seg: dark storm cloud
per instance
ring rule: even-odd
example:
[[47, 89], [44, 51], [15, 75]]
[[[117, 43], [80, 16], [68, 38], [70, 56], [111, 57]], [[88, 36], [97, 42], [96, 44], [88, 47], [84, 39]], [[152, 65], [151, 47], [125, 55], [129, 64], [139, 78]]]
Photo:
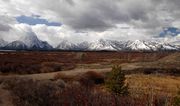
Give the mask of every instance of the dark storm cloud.
[[[129, 7], [131, 4], [126, 3], [124, 6], [121, 1], [115, 0], [111, 1], [107, 0], [98, 0], [84, 1], [80, 0], [80, 2], [73, 3], [76, 4], [70, 8], [72, 8], [73, 9], [66, 8], [66, 6], [63, 7], [66, 9], [68, 9], [63, 11], [62, 12], [62, 8], [58, 8], [61, 10], [55, 10], [57, 11], [61, 11], [59, 14], [60, 17], [61, 15], [64, 24], [66, 24], [77, 30], [86, 30], [103, 31], [109, 28], [115, 27], [117, 23], [124, 23], [128, 22], [132, 19], [138, 20], [147, 18], [146, 17], [146, 13], [144, 7], [137, 5], [134, 7]], [[127, 4], [127, 8], [126, 6]]]
[[[65, 6], [66, 10], [62, 11], [62, 7], [60, 10], [55, 10], [57, 11], [61, 11], [61, 12], [57, 14], [61, 17], [62, 17], [62, 21], [63, 23], [68, 25], [77, 30], [89, 30], [102, 31], [116, 26], [116, 24], [125, 24], [123, 23], [135, 25], [138, 24], [137, 27], [147, 27], [152, 28], [155, 26], [160, 26], [165, 23], [159, 22], [162, 21], [158, 19], [160, 14], [159, 13], [160, 8], [161, 4], [165, 4], [164, 8], [171, 8], [169, 7], [168, 6], [168, 1], [164, 0], [157, 1], [153, 0], [125, 0], [111, 0], [113, 1], [105, 0], [95, 0], [87, 1], [79, 0], [79, 2], [75, 2], [75, 0], [74, 0], [75, 4], [75, 5], [70, 8], [70, 9]], [[134, 23], [134, 21], [137, 21], [141, 23]], [[176, 5], [174, 2], [173, 5], [175, 4]]]
[[103, 31], [109, 28], [115, 27], [115, 25], [110, 24], [112, 23], [108, 23], [108, 22], [103, 20], [103, 19], [95, 17], [91, 14], [84, 14], [84, 15], [83, 17], [79, 17], [74, 20], [69, 21], [66, 23], [75, 29], [78, 30], [90, 30], [99, 31]]
[[67, 2], [71, 5], [74, 5], [74, 1], [72, 0], [64, 0]]
[[[180, 10], [179, 12], [180, 6], [180, 1], [178, 0], [57, 0], [53, 1], [49, 0], [31, 0], [27, 2], [21, 2], [17, 0], [11, 0], [11, 3], [17, 4], [17, 10], [22, 10], [23, 15], [31, 14], [33, 13], [39, 15], [43, 18], [47, 18], [48, 20], [57, 21], [64, 24], [69, 26], [77, 30], [100, 31], [104, 31], [110, 28], [114, 28], [117, 24], [127, 24], [135, 26], [133, 27], [144, 28], [149, 28], [149, 29], [158, 27], [162, 26], [163, 27], [169, 24], [171, 24], [171, 22], [167, 23], [166, 20], [171, 20], [165, 18], [172, 17], [171, 21], [177, 20], [180, 16]], [[31, 6], [30, 10], [26, 8], [27, 6]], [[165, 11], [166, 16], [162, 16], [165, 14], [160, 12]]]

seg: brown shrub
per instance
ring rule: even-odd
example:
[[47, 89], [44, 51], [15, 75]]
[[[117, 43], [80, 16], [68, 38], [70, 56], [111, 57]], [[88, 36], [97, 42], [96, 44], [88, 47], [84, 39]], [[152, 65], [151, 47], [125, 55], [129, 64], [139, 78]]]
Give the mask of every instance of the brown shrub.
[[51, 62], [43, 62], [41, 65], [41, 72], [53, 72], [67, 70], [71, 70], [75, 68], [77, 66], [75, 64], [71, 63], [65, 63]]
[[167, 68], [157, 67], [153, 68], [145, 67], [141, 67], [143, 68], [138, 68], [131, 70], [127, 70], [126, 69], [125, 74], [137, 74], [141, 73], [146, 75], [151, 74], [161, 74], [170, 75], [179, 76], [180, 74], [180, 69], [175, 67], [173, 68]]
[[[88, 89], [85, 87], [78, 84], [73, 83], [62, 86], [65, 83], [61, 80], [62, 81], [53, 81], [47, 80], [41, 81], [37, 81], [30, 79], [10, 79], [4, 82], [4, 88], [5, 88], [11, 91], [13, 99], [13, 102], [15, 106], [62, 106], [111, 106], [144, 106], [152, 104], [152, 106], [163, 106], [164, 104], [164, 99], [155, 96], [151, 97], [153, 98], [152, 101], [149, 99], [148, 95], [143, 95], [140, 97], [123, 96], [118, 96], [104, 92], [98, 91], [98, 92], [95, 90], [90, 88]], [[156, 102], [159, 101], [161, 102]]]
[[[29, 52], [24, 52], [20, 51], [22, 52], [1, 52], [0, 55], [0, 60], [1, 58], [0, 65], [0, 72], [4, 73], [2, 74], [7, 74], [11, 73], [20, 74], [39, 73], [44, 70], [44, 72], [53, 71], [53, 70], [57, 71], [58, 69], [58, 71], [60, 70], [55, 67], [57, 66], [51, 66], [50, 65], [50, 69], [47, 70], [45, 69], [48, 67], [42, 68], [42, 64], [43, 62], [47, 62], [63, 63], [63, 66], [61, 66], [61, 70], [70, 70], [75, 68], [77, 63], [78, 64], [81, 63], [85, 64], [90, 63], [98, 63], [107, 62], [109, 65], [110, 61], [108, 60], [119, 60], [114, 62], [116, 63], [135, 62], [150, 61], [154, 61], [173, 53], [169, 52], [122, 52], [102, 52], [104, 51], [98, 52], [85, 52], [81, 53], [77, 52], [41, 52], [35, 51], [37, 52], [33, 52], [27, 51]], [[172, 73], [180, 72], [180, 71], [176, 70], [172, 70], [175, 71]], [[77, 59], [77, 54], [84, 54], [79, 56], [78, 57]], [[51, 67], [52, 67], [54, 68], [51, 69]]]
[[[63, 84], [65, 84], [61, 82], [62, 84], [58, 84], [49, 80], [41, 81], [35, 81], [31, 79], [19, 79], [15, 78], [17, 79], [10, 79], [5, 81], [4, 84], [5, 87], [3, 88], [9, 89], [11, 91], [13, 99], [13, 104], [14, 102], [15, 106], [51, 106], [53, 102], [54, 106], [58, 106], [59, 103], [56, 103], [59, 101], [54, 101], [60, 99], [59, 96], [60, 95], [55, 95], [60, 93], [64, 87], [62, 87]], [[62, 85], [60, 86], [58, 85]]]
[[52, 72], [61, 71], [62, 70], [62, 66], [63, 64], [62, 63], [52, 62], [43, 62], [41, 65], [42, 69], [41, 67], [41, 72]]
[[71, 81], [75, 80], [75, 77], [73, 76], [67, 75], [62, 73], [59, 73], [55, 74], [53, 79], [55, 80], [62, 79], [65, 81]]
[[94, 84], [100, 84], [104, 83], [104, 76], [101, 74], [93, 71], [89, 71], [85, 73], [80, 76], [78, 80], [79, 80], [79, 81], [82, 85], [86, 85], [86, 86]]
[[35, 73], [39, 73], [40, 67], [41, 66], [37, 63], [30, 63], [32, 62], [27, 63], [23, 63], [19, 62], [21, 63], [15, 62], [13, 63], [9, 62], [7, 63], [1, 64], [0, 67], [0, 72], [4, 74], [8, 74], [12, 73], [17, 74], [28, 74]]

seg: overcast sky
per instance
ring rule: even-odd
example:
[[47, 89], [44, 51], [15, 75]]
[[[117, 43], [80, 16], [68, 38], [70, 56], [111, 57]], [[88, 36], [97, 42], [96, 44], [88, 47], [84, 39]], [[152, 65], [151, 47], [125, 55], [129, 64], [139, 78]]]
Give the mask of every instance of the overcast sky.
[[[47, 41], [52, 45], [55, 46], [63, 39], [69, 40], [73, 42], [88, 41], [92, 41], [103, 38], [104, 39], [127, 40], [146, 39], [160, 37], [160, 33], [168, 28], [177, 28], [177, 33], [173, 34], [178, 37], [180, 26], [180, 0], [0, 0], [0, 38], [9, 41], [17, 40], [22, 36], [27, 36], [32, 32], [36, 34], [39, 39]], [[172, 34], [171, 29], [170, 31], [165, 34]]]

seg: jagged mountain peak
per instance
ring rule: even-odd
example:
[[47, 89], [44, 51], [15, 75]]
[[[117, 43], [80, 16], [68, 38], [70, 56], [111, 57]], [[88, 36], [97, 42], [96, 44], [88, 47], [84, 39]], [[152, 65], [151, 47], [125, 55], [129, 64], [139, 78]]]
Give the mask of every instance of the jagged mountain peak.
[[4, 47], [5, 49], [16, 50], [26, 50], [27, 48], [26, 44], [21, 41], [14, 41], [8, 44]]
[[145, 41], [141, 40], [136, 40], [134, 41], [128, 41], [129, 44], [128, 47], [129, 48], [133, 50], [151, 50], [151, 48], [147, 45]]
[[40, 44], [41, 42], [37, 37], [36, 35], [26, 35], [24, 36], [20, 39], [20, 40], [25, 43], [28, 47], [32, 47], [32, 46]]
[[65, 50], [70, 50], [74, 48], [74, 50], [76, 45], [72, 43], [67, 40], [63, 40], [56, 48], [56, 49]]
[[92, 43], [90, 43], [90, 47], [88, 47], [92, 50], [117, 50], [113, 48], [115, 47], [112, 47], [111, 42], [107, 40], [101, 39], [99, 39], [99, 40]]
[[33, 34], [34, 35], [28, 35], [24, 36], [19, 40], [25, 43], [27, 45], [28, 49], [33, 49], [42, 50], [40, 49], [46, 50], [50, 50], [54, 48], [49, 44], [47, 43], [49, 42], [39, 40], [37, 36]]

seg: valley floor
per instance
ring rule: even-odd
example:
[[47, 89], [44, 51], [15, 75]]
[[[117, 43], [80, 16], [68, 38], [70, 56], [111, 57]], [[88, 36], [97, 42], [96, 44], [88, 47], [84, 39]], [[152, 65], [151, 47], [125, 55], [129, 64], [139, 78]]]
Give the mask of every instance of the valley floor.
[[[94, 72], [98, 75], [106, 77], [106, 74], [111, 71], [113, 65], [120, 65], [122, 69], [126, 75], [126, 82], [129, 86], [129, 91], [132, 97], [140, 97], [144, 94], [150, 94], [155, 96], [160, 95], [164, 97], [171, 98], [175, 97], [180, 90], [180, 53], [176, 52], [176, 53], [171, 52], [157, 53], [159, 52], [153, 53], [142, 53], [138, 52], [133, 53], [117, 52], [59, 52], [61, 53], [55, 52], [51, 52], [47, 53], [43, 52], [1, 52], [0, 55], [1, 59], [0, 64], [0, 105], [5, 106], [7, 105], [10, 106], [14, 103], [12, 99], [11, 91], [7, 90], [4, 86], [8, 81], [12, 82], [16, 79], [19, 79], [23, 81], [29, 79], [36, 81], [44, 82], [49, 81], [56, 82], [59, 78], [67, 83], [77, 81], [82, 78], [89, 72]], [[106, 92], [103, 84], [98, 85], [94, 85], [101, 91]]]

